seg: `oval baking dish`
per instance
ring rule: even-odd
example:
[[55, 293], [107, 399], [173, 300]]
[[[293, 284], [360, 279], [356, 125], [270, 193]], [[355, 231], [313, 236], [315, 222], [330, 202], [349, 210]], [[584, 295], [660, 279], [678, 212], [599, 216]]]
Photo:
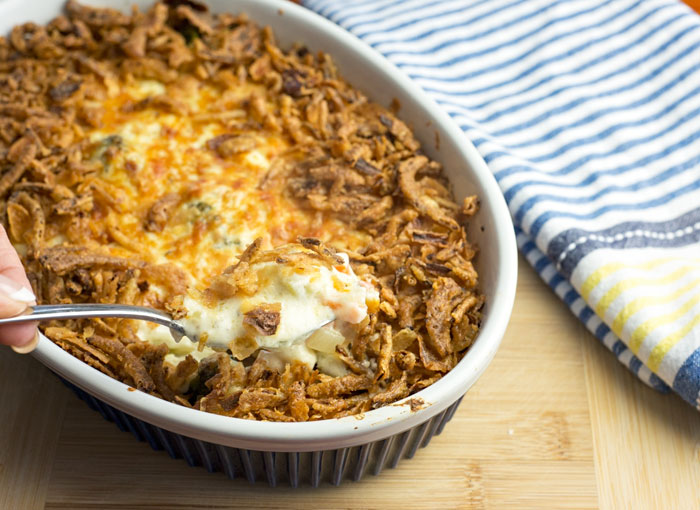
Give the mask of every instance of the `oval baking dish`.
[[[397, 115], [411, 126], [428, 156], [442, 163], [458, 200], [473, 193], [480, 197], [481, 208], [470, 224], [468, 237], [480, 249], [476, 264], [486, 302], [481, 330], [476, 341], [458, 365], [439, 381], [407, 399], [358, 416], [304, 423], [258, 422], [215, 415], [183, 407], [134, 390], [81, 362], [42, 336], [34, 356], [68, 383], [81, 398], [111, 421], [157, 449], [165, 449], [171, 456], [184, 458], [190, 465], [201, 465], [211, 471], [222, 471], [232, 478], [266, 479], [271, 486], [285, 481], [294, 486], [304, 482], [315, 486], [324, 481], [338, 484], [344, 478], [360, 479], [366, 472], [379, 473], [385, 465], [393, 467], [402, 457], [412, 457], [418, 447], [425, 446], [452, 416], [464, 394], [486, 368], [498, 348], [510, 315], [515, 294], [517, 259], [513, 228], [507, 207], [495, 180], [479, 154], [452, 120], [431, 99], [396, 68], [361, 41], [325, 19], [297, 5], [277, 0], [215, 0], [207, 2], [212, 11], [246, 12], [258, 24], [271, 26], [282, 48], [301, 41], [312, 50], [321, 49], [333, 56], [342, 76], [376, 102], [386, 106], [396, 99], [402, 107]], [[0, 4], [0, 27], [5, 34], [15, 25], [24, 22], [46, 23], [61, 12], [63, 0], [35, 0], [30, 7], [23, 0], [6, 0]], [[153, 2], [128, 0], [89, 0], [85, 4], [112, 7], [127, 11], [133, 3], [145, 8]]]

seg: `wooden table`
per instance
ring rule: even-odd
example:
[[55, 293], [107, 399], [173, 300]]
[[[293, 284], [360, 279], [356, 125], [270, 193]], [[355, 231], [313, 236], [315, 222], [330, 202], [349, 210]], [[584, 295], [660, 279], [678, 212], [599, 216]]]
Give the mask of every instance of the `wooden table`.
[[316, 489], [267, 488], [188, 466], [135, 440], [80, 402], [36, 360], [0, 348], [0, 422], [4, 432], [0, 438], [0, 509], [87, 509], [275, 508], [418, 509], [442, 508], [487, 509], [700, 509], [700, 414], [675, 395], [662, 395], [643, 385], [588, 333], [521, 258], [517, 298], [512, 320], [497, 357], [467, 396], [449, 426], [412, 460], [403, 461], [399, 467], [358, 483], [346, 482], [339, 488], [326, 486]]

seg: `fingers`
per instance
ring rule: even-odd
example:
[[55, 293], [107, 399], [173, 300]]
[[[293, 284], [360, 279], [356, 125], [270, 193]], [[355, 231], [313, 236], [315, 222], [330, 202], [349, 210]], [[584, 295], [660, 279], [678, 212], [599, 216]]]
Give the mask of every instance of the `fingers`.
[[11, 317], [17, 315], [26, 309], [28, 305], [34, 304], [36, 299], [32, 291], [20, 283], [18, 283], [10, 277], [0, 273], [0, 317]]
[[[29, 290], [24, 287], [16, 289], [16, 283], [0, 273], [0, 318], [12, 317], [20, 314], [25, 311], [27, 307], [35, 302], [33, 294]], [[9, 345], [18, 347], [27, 345], [34, 340], [36, 329], [36, 323], [19, 324], [7, 325], [0, 327], [0, 344]], [[12, 286], [8, 285], [8, 281], [11, 282]]]
[[[35, 304], [36, 300], [19, 257], [10, 242], [4, 229], [0, 225], [0, 318], [12, 317], [20, 314], [29, 306]], [[0, 326], [0, 344], [13, 346], [16, 350], [29, 352], [35, 346], [38, 339], [36, 323], [25, 323]]]
[[36, 323], [27, 323], [7, 325], [0, 328], [0, 335], [3, 344], [10, 345], [14, 351], [23, 354], [33, 351], [38, 343], [39, 338]]
[[[30, 322], [26, 323], [4, 325], [0, 327], [0, 344], [12, 346], [14, 348], [30, 348], [28, 352], [32, 350], [38, 340], [36, 322]], [[27, 307], [26, 303], [22, 309], [18, 312], [11, 315], [3, 315], [3, 317], [8, 317], [17, 315], [23, 311]]]

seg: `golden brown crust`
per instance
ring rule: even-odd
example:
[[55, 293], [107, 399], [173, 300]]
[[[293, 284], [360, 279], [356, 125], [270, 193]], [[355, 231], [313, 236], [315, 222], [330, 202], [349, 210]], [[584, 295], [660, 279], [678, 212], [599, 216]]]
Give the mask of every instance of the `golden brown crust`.
[[[65, 13], [44, 27], [28, 23], [14, 28], [8, 38], [0, 38], [0, 199], [5, 203], [1, 221], [19, 247], [35, 293], [41, 303], [77, 302], [134, 303], [166, 309], [178, 317], [184, 314], [182, 296], [188, 289], [188, 274], [175, 264], [155, 264], [141, 254], [138, 243], [115, 220], [125, 209], [119, 189], [99, 176], [122, 151], [122, 139], [114, 135], [92, 144], [86, 135], [100, 126], [106, 110], [101, 105], [125, 84], [144, 79], [183, 84], [180, 95], [155, 94], [119, 106], [122, 115], [152, 111], [220, 126], [205, 147], [220, 161], [231, 160], [256, 147], [259, 135], [273, 134], [288, 141], [289, 148], [260, 178], [258, 189], [283, 194], [319, 222], [312, 230], [286, 232], [286, 242], [297, 240], [302, 249], [262, 250], [262, 240], [256, 240], [203, 293], [210, 304], [238, 293], [254, 294], [259, 284], [249, 264], [277, 260], [293, 264], [339, 264], [338, 251], [347, 252], [355, 272], [380, 291], [380, 301], [350, 344], [336, 350], [349, 375], [334, 378], [300, 364], [287, 365], [281, 373], [268, 367], [261, 356], [249, 367], [223, 352], [198, 362], [190, 355], [175, 366], [166, 361], [167, 347], [140, 342], [128, 320], [84, 320], [42, 325], [45, 334], [64, 349], [109, 376], [168, 400], [200, 410], [244, 418], [283, 421], [319, 420], [364, 412], [413, 394], [438, 380], [459, 361], [477, 335], [483, 302], [472, 261], [476, 251], [466, 239], [465, 222], [479, 210], [475, 195], [456, 205], [438, 164], [425, 157], [410, 129], [390, 111], [370, 101], [340, 77], [329, 55], [310, 53], [303, 45], [282, 52], [269, 29], [262, 29], [241, 15], [212, 15], [198, 2], [169, 1], [130, 15], [68, 1]], [[187, 199], [186, 192], [155, 195], [137, 225], [149, 235], [158, 235], [174, 221], [173, 211]], [[233, 105], [222, 100], [206, 111], [192, 114], [186, 100], [187, 84], [216, 86], [222, 97], [237, 86], [250, 86], [253, 92]], [[352, 249], [326, 241], [323, 228], [330, 219], [342, 223], [349, 232], [360, 232], [370, 241]], [[275, 310], [250, 310], [247, 324], [264, 335], [276, 330]], [[136, 173], [137, 163], [126, 162], [125, 167]]]
[[371, 385], [371, 381], [367, 376], [354, 374], [350, 374], [345, 376], [333, 378], [329, 378], [323, 381], [311, 385], [307, 387], [307, 393], [312, 397], [317, 399], [321, 398], [336, 397], [349, 394], [359, 390], [363, 390], [368, 389]]
[[167, 193], [158, 199], [150, 208], [148, 212], [144, 226], [145, 230], [152, 232], [158, 232], [162, 231], [170, 216], [175, 205], [177, 205], [181, 198], [178, 193]]
[[463, 291], [455, 281], [451, 278], [439, 277], [433, 284], [431, 294], [427, 304], [426, 317], [426, 325], [430, 346], [440, 357], [444, 357], [451, 353], [451, 337], [449, 329], [451, 313], [457, 302], [463, 294]]
[[138, 358], [118, 340], [96, 335], [92, 335], [86, 339], [89, 344], [107, 354], [111, 357], [110, 362], [111, 368], [116, 371], [123, 371], [125, 375], [131, 380], [136, 388], [149, 392], [154, 392], [156, 388], [155, 384], [142, 361]]

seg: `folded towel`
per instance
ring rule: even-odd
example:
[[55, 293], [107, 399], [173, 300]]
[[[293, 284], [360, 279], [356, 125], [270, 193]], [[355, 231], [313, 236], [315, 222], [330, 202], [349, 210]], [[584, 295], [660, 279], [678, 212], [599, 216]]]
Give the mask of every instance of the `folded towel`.
[[409, 75], [453, 117], [487, 162], [503, 191], [515, 223], [518, 242], [524, 256], [578, 318], [637, 376], [662, 392], [672, 388], [700, 410], [700, 44], [700, 18], [678, 0], [305, 0], [305, 5], [357, 35]]

